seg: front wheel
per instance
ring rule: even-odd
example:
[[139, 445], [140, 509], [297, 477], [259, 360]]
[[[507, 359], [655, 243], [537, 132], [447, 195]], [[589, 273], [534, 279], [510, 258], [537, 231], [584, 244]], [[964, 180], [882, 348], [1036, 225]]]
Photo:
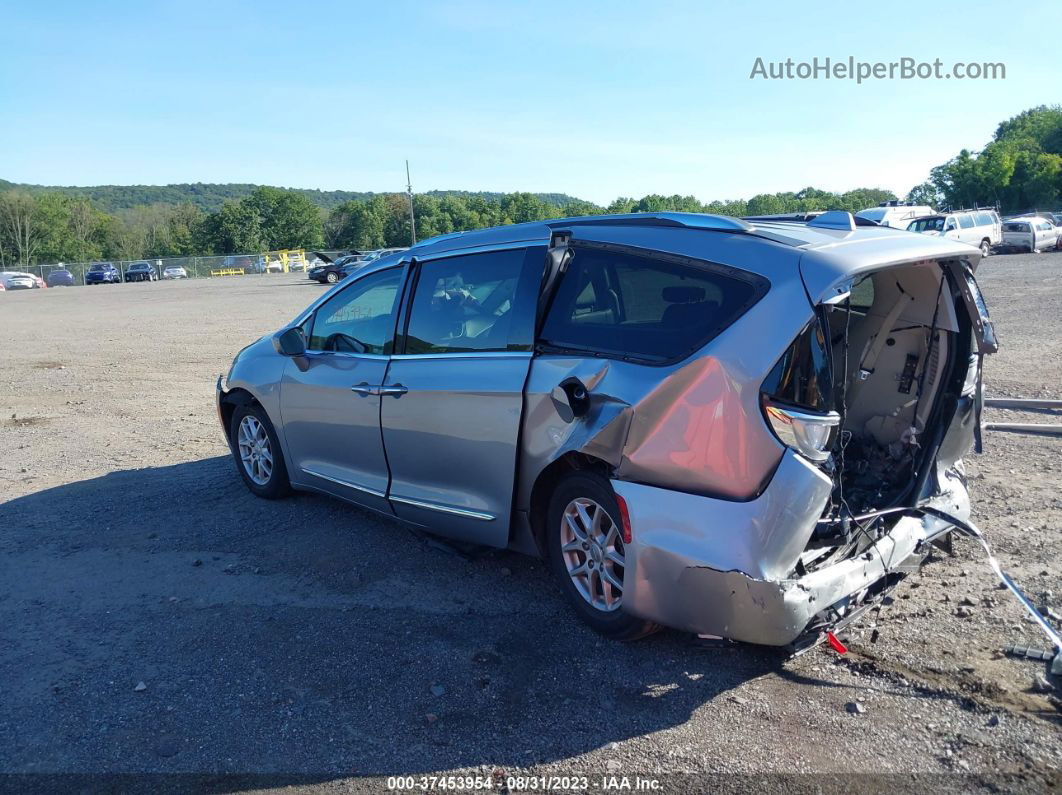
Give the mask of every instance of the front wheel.
[[237, 407], [231, 420], [230, 435], [235, 463], [247, 487], [257, 496], [267, 499], [276, 499], [287, 495], [291, 491], [289, 479], [277, 436], [267, 415], [260, 406], [252, 404]]
[[333, 272], [328, 272], [326, 275], [326, 281], [330, 284], [334, 284], [339, 281], [339, 277], [337, 273]]
[[619, 509], [615, 496], [607, 479], [594, 473], [577, 471], [559, 482], [550, 500], [547, 517], [548, 544], [551, 568], [567, 598], [581, 619], [597, 632], [613, 640], [634, 641], [659, 630], [658, 625], [629, 614], [624, 610], [626, 555]]

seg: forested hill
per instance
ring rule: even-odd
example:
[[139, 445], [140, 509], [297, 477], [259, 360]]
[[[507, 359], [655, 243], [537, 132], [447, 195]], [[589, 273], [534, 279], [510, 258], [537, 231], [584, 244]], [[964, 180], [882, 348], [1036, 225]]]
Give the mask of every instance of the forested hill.
[[[31, 193], [56, 193], [90, 198], [101, 211], [110, 212], [146, 205], [161, 204], [174, 205], [190, 203], [209, 213], [218, 211], [226, 200], [238, 200], [246, 198], [261, 186], [254, 184], [230, 183], [221, 184], [199, 183], [187, 183], [156, 186], [152, 185], [48, 186], [14, 183], [0, 178], [0, 191], [18, 188]], [[303, 195], [317, 206], [330, 210], [348, 201], [370, 199], [376, 194], [370, 192], [337, 190], [327, 191], [312, 189], [289, 189], [295, 193]], [[439, 198], [447, 196], [478, 197], [491, 201], [499, 200], [505, 193], [485, 192], [433, 190], [427, 194]], [[543, 202], [564, 207], [575, 199], [562, 193], [533, 194]]]

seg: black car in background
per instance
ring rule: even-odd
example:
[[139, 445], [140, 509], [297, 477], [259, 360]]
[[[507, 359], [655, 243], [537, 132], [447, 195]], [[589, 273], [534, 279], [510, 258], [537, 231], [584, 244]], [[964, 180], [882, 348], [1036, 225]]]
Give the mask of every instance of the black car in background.
[[346, 255], [325, 264], [311, 268], [307, 274], [308, 278], [315, 280], [321, 283], [335, 284], [348, 276], [356, 266], [360, 265], [365, 256], [359, 253]]
[[[395, 247], [381, 249], [365, 252], [351, 252], [323, 265], [312, 268], [308, 273], [308, 278], [316, 280], [323, 284], [335, 284], [350, 275], [354, 270], [391, 254], [405, 251], [405, 248]], [[324, 258], [318, 252], [316, 256]]]
[[139, 261], [131, 264], [125, 271], [125, 282], [144, 281], [155, 281], [159, 279], [158, 274], [154, 267], [149, 263], [145, 261]]
[[322, 252], [312, 252], [315, 261], [320, 262], [307, 270], [307, 278], [323, 283], [334, 284], [346, 277], [352, 271], [352, 266], [359, 263], [367, 256], [358, 250], [346, 250], [333, 258]]
[[120, 271], [110, 262], [94, 263], [85, 275], [85, 285], [106, 284], [117, 284], [121, 283], [122, 279]]
[[48, 287], [71, 286], [75, 286], [75, 279], [73, 275], [69, 270], [63, 269], [55, 269], [48, 273], [45, 280]]

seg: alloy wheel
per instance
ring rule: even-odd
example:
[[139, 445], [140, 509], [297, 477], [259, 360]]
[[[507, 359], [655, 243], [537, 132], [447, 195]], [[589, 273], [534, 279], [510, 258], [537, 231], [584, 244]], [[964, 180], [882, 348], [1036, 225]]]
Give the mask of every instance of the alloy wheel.
[[624, 547], [619, 527], [603, 506], [588, 498], [578, 498], [571, 501], [562, 514], [560, 531], [561, 551], [566, 569], [580, 595], [594, 608], [603, 612], [611, 612], [621, 607], [625, 564]]
[[273, 472], [273, 456], [269, 436], [263, 423], [256, 417], [252, 415], [246, 415], [240, 422], [237, 440], [240, 458], [245, 471], [249, 478], [258, 486], [264, 486], [268, 484]]

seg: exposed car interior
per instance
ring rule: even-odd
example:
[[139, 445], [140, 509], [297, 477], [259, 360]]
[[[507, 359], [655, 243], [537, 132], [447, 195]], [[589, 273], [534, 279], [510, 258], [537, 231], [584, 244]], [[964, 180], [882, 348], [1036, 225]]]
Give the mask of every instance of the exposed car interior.
[[939, 396], [956, 362], [968, 362], [969, 324], [956, 309], [956, 299], [940, 264], [929, 261], [872, 273], [854, 286], [848, 305], [835, 306], [828, 316], [838, 410], [843, 420], [834, 450], [838, 471], [838, 497], [853, 514], [890, 506], [903, 498], [913, 486], [921, 451], [930, 442], [932, 417]]

